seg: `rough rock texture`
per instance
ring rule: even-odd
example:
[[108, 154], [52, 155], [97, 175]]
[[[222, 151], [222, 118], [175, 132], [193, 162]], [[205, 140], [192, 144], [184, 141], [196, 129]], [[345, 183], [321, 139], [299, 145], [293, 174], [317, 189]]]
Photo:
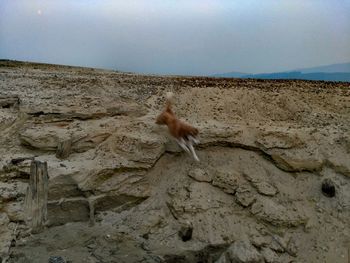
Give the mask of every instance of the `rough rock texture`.
[[[68, 262], [304, 262], [333, 262], [348, 263], [350, 238], [350, 84], [306, 81], [286, 81], [144, 76], [93, 69], [16, 62], [0, 61], [0, 257], [10, 262], [45, 262], [62, 259]], [[30, 164], [33, 159], [47, 162], [49, 179], [48, 218], [44, 231], [33, 235], [24, 220], [26, 216], [23, 208], [28, 181]], [[200, 129], [200, 143], [196, 148], [201, 162], [197, 163], [179, 148], [168, 134], [167, 129], [156, 125], [153, 120], [163, 108], [164, 96], [167, 91], [175, 92], [174, 110], [180, 116]], [[331, 181], [336, 193], [331, 199], [322, 192], [322, 182]]]
[[215, 262], [220, 263], [227, 262], [248, 263], [263, 263], [264, 261], [263, 257], [251, 243], [247, 240], [237, 240], [222, 254], [218, 261]]

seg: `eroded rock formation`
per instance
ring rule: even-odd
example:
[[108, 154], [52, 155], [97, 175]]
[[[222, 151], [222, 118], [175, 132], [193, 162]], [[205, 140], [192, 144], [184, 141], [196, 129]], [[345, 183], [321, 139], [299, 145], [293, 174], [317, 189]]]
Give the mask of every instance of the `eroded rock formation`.
[[[77, 262], [347, 262], [350, 234], [350, 132], [350, 84], [306, 81], [282, 81], [142, 76], [101, 70], [14, 62], [0, 62], [0, 257], [11, 262], [48, 262], [49, 258], [58, 257]], [[201, 163], [196, 163], [174, 143], [164, 128], [155, 125], [154, 119], [163, 106], [165, 92], [171, 90], [176, 94], [175, 112], [200, 129], [200, 143], [197, 148]], [[47, 162], [49, 181], [46, 228], [39, 234], [31, 235], [29, 226], [25, 222], [24, 201], [29, 178], [30, 166], [33, 159]], [[336, 195], [322, 194], [322, 181], [330, 179]]]

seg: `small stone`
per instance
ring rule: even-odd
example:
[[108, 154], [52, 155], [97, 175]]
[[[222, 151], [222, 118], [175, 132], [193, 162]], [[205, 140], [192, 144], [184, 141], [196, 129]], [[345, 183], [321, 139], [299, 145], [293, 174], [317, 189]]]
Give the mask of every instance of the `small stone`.
[[251, 207], [251, 213], [257, 217], [257, 218], [276, 226], [297, 226], [303, 224], [307, 219], [304, 213], [297, 211], [297, 212], [292, 209], [287, 209], [284, 205], [277, 202], [269, 198], [260, 196], [260, 197]]
[[256, 197], [254, 193], [252, 193], [251, 189], [248, 188], [243, 186], [240, 186], [237, 190], [235, 195], [237, 203], [243, 206], [243, 207], [247, 207], [249, 206], [256, 201]]
[[192, 178], [197, 181], [202, 182], [211, 182], [212, 180], [212, 179], [207, 172], [202, 169], [196, 168], [189, 171], [188, 176]]
[[95, 240], [91, 240], [87, 245], [86, 243], [86, 247], [91, 250], [95, 248], [96, 248], [97, 244], [96, 244]]
[[256, 182], [258, 183], [254, 183], [254, 185], [257, 189], [257, 191], [261, 194], [269, 196], [273, 196], [278, 192], [276, 188], [272, 185], [266, 182]]
[[234, 194], [236, 191], [238, 187], [238, 182], [239, 174], [235, 172], [228, 172], [220, 171], [216, 171], [216, 172], [213, 178], [212, 185], [213, 185], [220, 188], [226, 193], [230, 194]]
[[271, 249], [277, 252], [281, 253], [285, 252], [285, 249], [287, 245], [285, 241], [285, 240], [280, 237], [276, 235], [275, 235], [273, 236], [272, 237], [272, 241], [270, 245], [269, 246]]
[[266, 263], [273, 263], [277, 262], [278, 258], [278, 254], [269, 248], [266, 248], [266, 247], [261, 250], [261, 254], [262, 254], [264, 258]]
[[8, 217], [6, 213], [0, 213], [0, 226], [8, 226], [6, 225], [10, 222]]
[[289, 241], [287, 247], [287, 253], [294, 257], [297, 255], [297, 251], [298, 249], [296, 244], [296, 240], [292, 237]]
[[314, 229], [314, 225], [315, 226], [313, 221], [309, 219], [306, 223], [304, 227], [304, 229], [306, 232], [310, 232], [313, 227]]
[[264, 236], [253, 236], [251, 240], [252, 240], [252, 244], [256, 247], [260, 248], [268, 245], [271, 243], [271, 240], [268, 240], [270, 239]]
[[10, 202], [5, 205], [4, 210], [7, 214], [10, 220], [14, 222], [23, 221], [25, 220], [24, 210], [23, 208], [23, 204], [20, 203], [22, 202]]
[[227, 251], [230, 259], [231, 259], [231, 262], [245, 263], [252, 262], [256, 263], [263, 262], [264, 262], [263, 256], [259, 253], [255, 247], [247, 240], [239, 240], [229, 247]]
[[48, 262], [51, 263], [66, 263], [66, 261], [60, 256], [52, 256], [50, 257]]

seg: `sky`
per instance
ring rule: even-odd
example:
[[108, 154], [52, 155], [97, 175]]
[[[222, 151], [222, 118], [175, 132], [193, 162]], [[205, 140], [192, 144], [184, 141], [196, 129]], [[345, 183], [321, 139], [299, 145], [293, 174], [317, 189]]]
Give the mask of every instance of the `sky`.
[[350, 0], [176, 0], [7, 0], [0, 0], [0, 58], [7, 59], [104, 68], [117, 70], [150, 74], [205, 75], [234, 71], [252, 73], [275, 72], [338, 63], [350, 62]]

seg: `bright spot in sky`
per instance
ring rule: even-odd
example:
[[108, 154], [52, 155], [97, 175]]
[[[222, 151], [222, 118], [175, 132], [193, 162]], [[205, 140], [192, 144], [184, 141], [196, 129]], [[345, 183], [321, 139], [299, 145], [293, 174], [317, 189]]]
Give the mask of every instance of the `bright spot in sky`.
[[42, 12], [39, 8], [39, 10], [37, 10], [37, 14], [40, 15], [42, 14]]

